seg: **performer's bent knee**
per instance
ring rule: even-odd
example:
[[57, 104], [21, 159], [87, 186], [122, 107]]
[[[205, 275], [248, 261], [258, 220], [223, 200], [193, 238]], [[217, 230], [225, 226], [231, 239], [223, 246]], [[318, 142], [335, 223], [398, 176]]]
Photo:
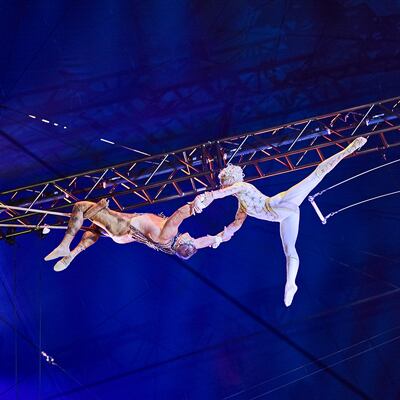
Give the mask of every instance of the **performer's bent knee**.
[[299, 259], [298, 254], [295, 247], [290, 245], [283, 245], [283, 248], [285, 256], [289, 258], [293, 258], [298, 260]]
[[87, 208], [91, 206], [93, 203], [85, 201], [79, 201], [74, 204], [72, 212], [76, 211], [80, 211], [84, 212]]
[[286, 215], [285, 219], [296, 216], [299, 216], [300, 214], [300, 209], [298, 205], [291, 201], [286, 201], [282, 204], [286, 211]]
[[84, 214], [83, 216], [85, 219], [89, 217], [86, 215], [89, 210], [93, 208], [96, 208], [99, 203], [96, 203], [88, 201], [79, 201], [75, 203], [72, 210], [72, 214], [76, 213], [77, 212], [81, 212]]

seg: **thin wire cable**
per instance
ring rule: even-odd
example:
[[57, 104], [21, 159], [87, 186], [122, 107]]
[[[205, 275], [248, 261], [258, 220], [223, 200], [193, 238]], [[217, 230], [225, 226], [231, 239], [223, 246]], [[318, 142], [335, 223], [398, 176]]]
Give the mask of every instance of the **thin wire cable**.
[[400, 292], [400, 289], [394, 289], [392, 290], [386, 291], [382, 293], [358, 300], [337, 307], [330, 310], [323, 311], [308, 318], [303, 318], [305, 319], [298, 321], [301, 322], [306, 321], [313, 320], [335, 314], [340, 311], [348, 309], [352, 307], [361, 305], [386, 297], [391, 296]]
[[41, 399], [42, 377], [42, 274], [40, 266], [39, 267], [39, 276], [38, 287], [39, 309], [39, 330], [38, 347], [39, 345], [38, 354], [38, 399], [40, 400]]
[[400, 162], [400, 158], [370, 169], [354, 176], [346, 179], [335, 184], [313, 195], [314, 199], [317, 196], [321, 195], [327, 191], [328, 191], [347, 182], [366, 174], [379, 169], [395, 163]]
[[[253, 389], [280, 378], [298, 370], [304, 367], [308, 366], [313, 363], [307, 363], [277, 376], [264, 381], [256, 385], [251, 386], [250, 388], [246, 389], [224, 398], [224, 399], [229, 399]], [[365, 299], [359, 300], [335, 309], [336, 310], [343, 308], [347, 308], [355, 305], [362, 304], [369, 301], [399, 292], [400, 288], [396, 285], [389, 282], [384, 281], [384, 283], [389, 284], [393, 287], [397, 288], [379, 295], [371, 296]], [[346, 348], [342, 349], [321, 358], [324, 359], [330, 357], [340, 352], [345, 351], [362, 343], [376, 338], [382, 335], [400, 328], [400, 325], [393, 328], [385, 331], [379, 334], [373, 336]], [[315, 316], [320, 317], [330, 313], [329, 310], [327, 313], [325, 312]], [[368, 275], [377, 280], [381, 281], [381, 280], [372, 275]]]
[[[313, 365], [311, 361], [276, 376], [263, 381], [257, 384], [251, 386], [245, 389], [228, 396], [224, 397], [223, 400], [231, 399], [245, 393], [257, 388], [263, 385], [271, 382], [307, 367]], [[334, 352], [328, 354], [320, 358], [320, 360], [324, 360], [344, 352], [369, 341], [377, 338], [390, 332], [400, 329], [400, 325], [384, 331], [380, 333], [370, 337], [362, 340], [356, 343], [338, 350]]]
[[[0, 281], [9, 297], [13, 307], [14, 317], [14, 324], [12, 324], [4, 318], [0, 316], [0, 322], [2, 322], [12, 330], [14, 331], [15, 363], [15, 380], [14, 384], [4, 391], [0, 393], [1, 397], [15, 387], [16, 399], [19, 400], [19, 385], [21, 381], [19, 376], [18, 349], [18, 336], [24, 340], [28, 344], [36, 351], [38, 351], [40, 355], [44, 357], [48, 363], [55, 366], [73, 381], [83, 387], [85, 385], [76, 378], [64, 368], [47, 355], [42, 353], [41, 348], [41, 343], [37, 343], [18, 329], [17, 324], [18, 321], [23, 322], [17, 311], [16, 297], [17, 283], [17, 276], [16, 269], [17, 265], [16, 260], [16, 251], [15, 249], [13, 264], [14, 264], [13, 289], [13, 299], [8, 292], [7, 288], [0, 274]], [[90, 392], [89, 387], [84, 389], [95, 398], [100, 399], [98, 395]]]
[[364, 399], [369, 399], [369, 396], [365, 392], [352, 382], [338, 373], [332, 370], [327, 366], [316, 358], [311, 352], [301, 346], [277, 327], [270, 323], [253, 311], [227, 292], [187, 263], [179, 259], [174, 260], [203, 283], [238, 309], [259, 324], [276, 337], [284, 342], [292, 348], [298, 353], [307, 358], [317, 365], [323, 367], [331, 377], [358, 396]]
[[[101, 399], [96, 393], [90, 391], [90, 388], [85, 385], [76, 378], [65, 369], [55, 362], [53, 361], [51, 365], [53, 365], [60, 369], [64, 374], [81, 387], [90, 395], [94, 398], [98, 400], [102, 400]], [[51, 399], [57, 397], [64, 397], [63, 393], [59, 395], [57, 394], [56, 396], [52, 395], [44, 399]]]
[[353, 131], [350, 136], [353, 136], [361, 125], [375, 105], [376, 104], [372, 104], [368, 111], [367, 112], [360, 121], [356, 127]]
[[396, 191], [377, 196], [355, 203], [349, 205], [333, 212], [330, 213], [324, 218], [327, 219], [341, 212], [356, 206], [362, 204], [378, 199], [386, 197], [400, 193], [400, 189]]
[[291, 384], [296, 383], [307, 378], [316, 374], [323, 371], [328, 368], [331, 368], [349, 360], [355, 358], [359, 356], [367, 353], [375, 349], [383, 346], [387, 344], [392, 343], [400, 339], [400, 334], [394, 338], [383, 342], [367, 349], [359, 352], [342, 360], [336, 362], [319, 369], [303, 376], [303, 377], [293, 380], [287, 383], [276, 387], [268, 391], [247, 400], [255, 400], [270, 394], [291, 385]]
[[[274, 377], [268, 379], [257, 384], [251, 386], [245, 389], [223, 398], [223, 400], [231, 399], [248, 392], [270, 382], [274, 381], [282, 377], [290, 374], [313, 364], [314, 363], [310, 362], [285, 372]], [[354, 305], [362, 304], [369, 301], [399, 292], [400, 288], [396, 285], [391, 282], [383, 281], [371, 274], [367, 274], [367, 276], [375, 280], [382, 282], [391, 286], [395, 288], [394, 290], [391, 290], [378, 295], [368, 297], [368, 298], [359, 300], [334, 309], [334, 311], [338, 311], [343, 308], [348, 308]], [[389, 332], [391, 332], [397, 329], [400, 329], [400, 325], [363, 340], [350, 346], [344, 348], [320, 358], [322, 360], [333, 356], [341, 352], [348, 350], [361, 344], [372, 340]], [[332, 313], [329, 311], [315, 315], [314, 317], [318, 317], [325, 316]], [[344, 265], [340, 262], [331, 258], [332, 260], [341, 265]], [[356, 269], [357, 272], [362, 272], [360, 271]], [[308, 319], [304, 319], [305, 322]]]
[[[383, 279], [365, 271], [361, 270], [333, 257], [329, 255], [326, 256], [324, 252], [319, 249], [314, 248], [309, 250], [312, 254], [326, 258], [330, 261], [338, 265], [355, 271], [361, 275], [374, 280], [377, 282], [383, 283], [400, 292], [400, 286], [390, 281]], [[354, 248], [351, 252], [355, 252]], [[309, 234], [308, 237], [312, 237]], [[361, 252], [360, 250], [356, 252]], [[397, 260], [395, 262], [397, 265]], [[394, 260], [389, 260], [392, 261]]]
[[39, 46], [33, 54], [28, 61], [28, 63], [24, 66], [22, 70], [6, 93], [6, 99], [2, 102], [8, 101], [12, 95], [12, 93], [16, 88], [25, 74], [31, 66], [35, 61], [42, 50], [47, 44], [50, 39], [54, 34], [58, 28], [65, 16], [73, 6], [75, 2], [70, 1], [65, 8], [62, 13], [56, 21], [52, 28], [49, 30], [44, 39], [39, 45]]
[[[57, 395], [51, 395], [44, 400], [50, 400], [67, 396], [80, 391], [97, 386], [130, 376], [165, 365], [199, 354], [201, 354], [206, 351], [215, 350], [215, 349], [226, 345], [226, 342], [222, 342], [205, 348], [196, 350], [192, 352], [184, 354], [180, 354], [169, 359], [132, 370], [107, 378], [106, 382], [103, 380], [87, 384], [88, 385], [72, 389]], [[288, 328], [294, 325], [318, 319], [319, 318], [335, 314], [339, 311], [370, 302], [400, 292], [400, 288], [398, 289], [390, 290], [378, 295], [368, 297], [328, 310], [313, 315], [305, 318], [294, 320], [289, 324], [279, 325], [280, 328]], [[251, 336], [263, 333], [266, 331], [264, 330], [258, 332], [254, 332]]]
[[[38, 121], [45, 124], [49, 124], [51, 126], [59, 127], [65, 129], [68, 127], [61, 123], [55, 122], [53, 121], [55, 120], [50, 120], [42, 116], [34, 115], [32, 113], [15, 109], [3, 104], [0, 104], [0, 109], [4, 109], [23, 116], [26, 118], [30, 118]], [[18, 122], [20, 121], [15, 121]]]
[[18, 347], [17, 324], [17, 320], [18, 318], [16, 306], [17, 286], [17, 276], [16, 269], [17, 265], [16, 260], [16, 250], [14, 247], [13, 256], [13, 283], [14, 288], [13, 292], [14, 296], [13, 302], [14, 324], [14, 342], [15, 364], [15, 396], [16, 400], [20, 399], [19, 398], [19, 390], [18, 379], [19, 381], [18, 372]]
[[246, 142], [249, 137], [249, 135], [246, 135], [244, 139], [236, 149], [231, 157], [229, 158], [228, 163], [229, 165], [231, 161], [234, 158], [237, 153], [242, 147], [245, 142]]
[[303, 128], [299, 134], [296, 138], [292, 143], [288, 149], [289, 152], [294, 146], [300, 138], [308, 126], [312, 121], [313, 120], [309, 120], [305, 126]]

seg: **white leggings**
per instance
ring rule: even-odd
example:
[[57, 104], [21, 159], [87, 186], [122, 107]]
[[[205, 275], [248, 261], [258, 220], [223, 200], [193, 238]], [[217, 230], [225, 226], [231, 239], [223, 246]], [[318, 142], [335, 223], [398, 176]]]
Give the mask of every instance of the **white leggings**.
[[[285, 292], [297, 288], [295, 282], [299, 266], [299, 258], [295, 246], [298, 234], [300, 214], [299, 207], [304, 200], [310, 193], [337, 164], [344, 158], [355, 150], [350, 146], [320, 163], [314, 171], [303, 180], [286, 191], [280, 193], [272, 198], [275, 203], [276, 201], [279, 208], [279, 202], [290, 203], [293, 207], [294, 211], [280, 222], [280, 234], [284, 251], [286, 258], [287, 280]], [[288, 299], [289, 305], [292, 299]]]

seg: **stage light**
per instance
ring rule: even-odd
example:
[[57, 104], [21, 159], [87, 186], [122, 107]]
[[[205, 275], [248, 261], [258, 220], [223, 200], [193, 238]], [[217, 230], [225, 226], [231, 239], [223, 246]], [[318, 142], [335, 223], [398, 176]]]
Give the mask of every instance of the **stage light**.
[[367, 119], [366, 122], [366, 124], [367, 126], [376, 125], [382, 122], [387, 121], [393, 120], [399, 118], [395, 115], [390, 115], [386, 116], [385, 114], [377, 114], [379, 115], [374, 115], [371, 119]]

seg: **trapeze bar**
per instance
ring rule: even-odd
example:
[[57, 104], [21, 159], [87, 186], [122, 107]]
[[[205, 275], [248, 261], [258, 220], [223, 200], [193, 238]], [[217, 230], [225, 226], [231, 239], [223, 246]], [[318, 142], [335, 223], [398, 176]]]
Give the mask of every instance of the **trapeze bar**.
[[64, 213], [52, 211], [43, 210], [39, 209], [29, 208], [23, 207], [11, 206], [3, 204], [0, 204], [0, 208], [16, 210], [22, 211], [33, 212], [44, 214], [46, 214], [60, 216], [70, 217], [72, 215], [69, 213]]
[[53, 229], [59, 229], [64, 230], [68, 228], [68, 226], [45, 225], [38, 225], [26, 224], [28, 225], [20, 224], [0, 224], [0, 227], [5, 228], [23, 228], [42, 229], [46, 229], [44, 228]]
[[318, 206], [314, 200], [314, 196], [309, 196], [308, 199], [315, 211], [322, 223], [322, 224], [326, 224], [327, 222], [327, 218], [324, 217]]
[[396, 163], [400, 162], [400, 158], [381, 165], [367, 170], [363, 172], [344, 180], [337, 183], [327, 188], [308, 197], [308, 199], [323, 224], [326, 224], [328, 219], [329, 218], [341, 212], [359, 205], [375, 200], [400, 193], [400, 190], [399, 190], [370, 198], [351, 204], [336, 211], [330, 213], [324, 216], [315, 202], [315, 197], [319, 196], [327, 191], [350, 181], [361, 176], [382, 168]]

